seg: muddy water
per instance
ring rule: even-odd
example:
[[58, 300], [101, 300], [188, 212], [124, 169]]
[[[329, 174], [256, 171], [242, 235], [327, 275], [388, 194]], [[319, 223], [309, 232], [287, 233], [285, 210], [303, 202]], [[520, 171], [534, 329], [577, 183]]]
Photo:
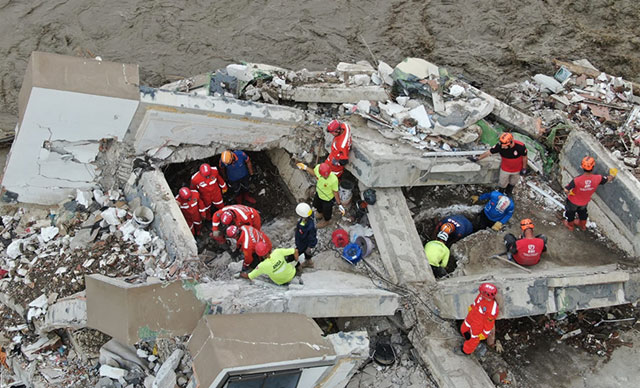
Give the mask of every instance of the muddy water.
[[34, 50], [82, 56], [100, 55], [103, 59], [140, 64], [143, 84], [158, 85], [177, 77], [202, 73], [236, 61], [257, 61], [293, 68], [321, 69], [334, 66], [339, 60], [352, 61], [371, 58], [361, 38], [368, 43], [375, 56], [394, 65], [405, 56], [419, 56], [444, 65], [489, 89], [539, 71], [550, 71], [552, 57], [573, 58], [587, 57], [600, 69], [638, 81], [640, 70], [640, 22], [640, 3], [636, 0], [596, 0], [558, 1], [536, 0], [436, 0], [432, 1], [354, 0], [179, 0], [169, 1], [155, 0], [0, 0], [0, 129], [13, 129], [17, 109], [16, 100], [29, 55]]

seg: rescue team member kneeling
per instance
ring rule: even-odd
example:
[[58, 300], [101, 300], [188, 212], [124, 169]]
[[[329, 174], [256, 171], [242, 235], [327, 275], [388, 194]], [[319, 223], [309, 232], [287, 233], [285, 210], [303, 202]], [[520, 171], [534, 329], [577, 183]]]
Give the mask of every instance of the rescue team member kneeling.
[[512, 233], [505, 235], [504, 240], [508, 258], [523, 266], [531, 266], [537, 264], [539, 261], [542, 253], [546, 251], [546, 247], [547, 237], [541, 234], [534, 237], [534, 225], [531, 219], [523, 219], [520, 224], [522, 232], [522, 234], [518, 240]]
[[292, 258], [295, 252], [295, 248], [280, 248], [272, 250], [265, 242], [259, 242], [256, 246], [256, 254], [262, 257], [269, 256], [260, 262], [254, 270], [248, 273], [243, 272], [239, 275], [246, 279], [252, 280], [263, 274], [268, 275], [273, 282], [279, 285], [283, 285], [290, 282], [296, 276], [296, 271], [294, 264], [287, 262], [287, 257]]

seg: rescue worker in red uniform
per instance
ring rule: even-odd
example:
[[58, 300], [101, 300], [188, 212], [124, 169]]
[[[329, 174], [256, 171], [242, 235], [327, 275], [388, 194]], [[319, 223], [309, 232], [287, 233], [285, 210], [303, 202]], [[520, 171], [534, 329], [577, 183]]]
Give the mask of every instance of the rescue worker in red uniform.
[[470, 156], [469, 160], [476, 162], [485, 158], [492, 154], [500, 153], [501, 157], [501, 165], [499, 177], [499, 185], [506, 196], [511, 197], [513, 189], [520, 179], [518, 175], [526, 175], [528, 159], [526, 146], [521, 142], [514, 139], [512, 134], [505, 132], [500, 135], [498, 143], [494, 146], [479, 156]]
[[465, 339], [462, 350], [465, 354], [470, 355], [476, 348], [481, 340], [487, 339], [488, 344], [492, 347], [495, 340], [495, 321], [499, 312], [498, 302], [494, 300], [497, 293], [497, 287], [490, 283], [482, 283], [479, 288], [479, 294], [469, 308], [468, 314], [461, 326], [460, 330]]
[[348, 123], [336, 120], [332, 120], [327, 127], [327, 131], [334, 136], [331, 147], [331, 149], [326, 161], [330, 166], [332, 172], [336, 174], [339, 179], [344, 171], [344, 167], [348, 163], [350, 148], [351, 150], [351, 129]]
[[205, 218], [205, 207], [203, 202], [200, 198], [198, 191], [190, 189], [186, 187], [182, 187], [179, 191], [179, 194], [175, 197], [184, 217], [193, 235], [196, 236], [200, 233], [202, 222]]
[[272, 247], [272, 243], [266, 234], [259, 230], [251, 226], [246, 225], [239, 227], [232, 225], [227, 228], [226, 233], [227, 237], [236, 240], [237, 248], [241, 248], [244, 256], [244, 260], [242, 268], [242, 272], [246, 272], [250, 269], [254, 269], [260, 261], [260, 256], [255, 252], [256, 245], [260, 242], [265, 243], [268, 251], [271, 251]]
[[534, 225], [531, 219], [523, 219], [520, 223], [522, 234], [518, 240], [513, 234], [509, 233], [504, 237], [504, 241], [508, 258], [523, 266], [531, 266], [537, 264], [540, 260], [542, 253], [546, 251], [547, 237], [541, 234], [534, 236]]
[[232, 224], [238, 227], [245, 225], [249, 225], [259, 230], [261, 229], [261, 220], [259, 212], [255, 209], [244, 205], [229, 205], [218, 210], [213, 214], [212, 221], [212, 236], [214, 240], [221, 244], [224, 244], [225, 240], [221, 229]]
[[[614, 175], [609, 175], [605, 176], [592, 173], [595, 166], [595, 158], [588, 156], [582, 159], [581, 166], [584, 172], [583, 174], [575, 178], [564, 188], [567, 198], [565, 205], [565, 215], [564, 224], [570, 231], [574, 231], [574, 226], [578, 226], [581, 230], [585, 231], [588, 216], [587, 209], [588, 204], [599, 185], [608, 183], [614, 179]], [[609, 173], [614, 172], [618, 171], [612, 168]], [[578, 219], [574, 219], [577, 212]]]
[[190, 188], [198, 191], [206, 209], [205, 216], [207, 220], [211, 218], [212, 211], [211, 207], [212, 205], [219, 209], [224, 206], [223, 195], [228, 189], [227, 185], [219, 173], [217, 168], [213, 167], [205, 163], [200, 166], [199, 171], [194, 174], [191, 178]]

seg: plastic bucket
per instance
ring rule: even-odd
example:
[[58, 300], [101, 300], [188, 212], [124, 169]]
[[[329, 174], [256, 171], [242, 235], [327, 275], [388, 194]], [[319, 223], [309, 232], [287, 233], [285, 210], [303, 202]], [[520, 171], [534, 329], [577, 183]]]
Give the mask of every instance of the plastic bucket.
[[345, 207], [350, 204], [353, 196], [353, 190], [355, 185], [352, 181], [344, 179], [340, 181], [339, 189], [339, 193], [340, 199], [342, 203]]
[[341, 248], [346, 246], [349, 242], [349, 234], [343, 229], [336, 229], [332, 234], [332, 241], [334, 245], [338, 248]]
[[133, 218], [137, 225], [143, 229], [147, 227], [153, 221], [154, 217], [153, 211], [149, 208], [144, 206], [139, 206], [134, 210], [133, 214]]
[[362, 251], [359, 245], [355, 243], [350, 243], [345, 246], [343, 250], [342, 257], [350, 263], [356, 265], [362, 258]]
[[371, 253], [374, 247], [374, 243], [373, 242], [369, 237], [363, 236], [358, 236], [355, 238], [355, 242], [361, 249], [362, 253], [362, 257], [368, 257]]

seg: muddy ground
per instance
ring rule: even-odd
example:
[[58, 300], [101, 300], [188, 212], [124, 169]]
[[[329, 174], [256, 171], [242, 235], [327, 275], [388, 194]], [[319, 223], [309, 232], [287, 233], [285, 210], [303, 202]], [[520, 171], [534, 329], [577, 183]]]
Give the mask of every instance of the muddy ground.
[[11, 130], [15, 127], [18, 93], [30, 53], [35, 50], [88, 57], [98, 55], [107, 60], [140, 64], [142, 83], [154, 86], [183, 77], [210, 71], [232, 62], [253, 61], [295, 68], [321, 69], [334, 66], [340, 61], [371, 60], [363, 39], [377, 58], [393, 65], [407, 56], [419, 56], [449, 67], [454, 74], [462, 74], [469, 80], [495, 93], [497, 86], [540, 72], [551, 73], [551, 60], [555, 57], [571, 59], [586, 58], [602, 70], [640, 82], [640, 26], [637, 22], [640, 11], [640, 2], [633, 0], [583, 0], [571, 2], [551, 2], [542, 0], [396, 1], [375, 0], [364, 2], [328, 0], [324, 1], [261, 0], [180, 1], [118, 0], [106, 2], [91, 0], [38, 0], [28, 1], [0, 0], [0, 95], [0, 129]]

